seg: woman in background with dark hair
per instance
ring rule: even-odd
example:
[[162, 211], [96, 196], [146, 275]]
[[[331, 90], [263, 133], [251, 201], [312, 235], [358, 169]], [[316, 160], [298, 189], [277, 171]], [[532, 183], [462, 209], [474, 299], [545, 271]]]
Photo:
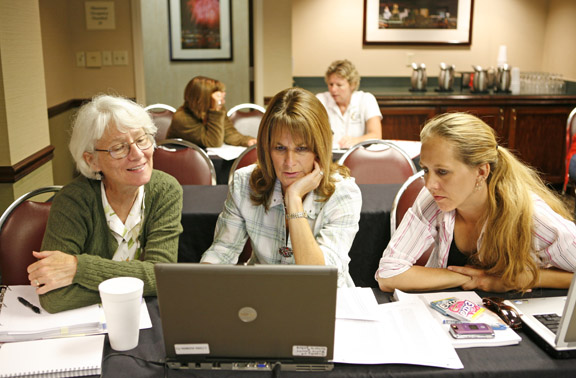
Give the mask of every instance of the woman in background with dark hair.
[[242, 134], [235, 129], [231, 121], [226, 115], [225, 102], [225, 85], [217, 80], [200, 76], [196, 76], [186, 86], [184, 94], [184, 103], [175, 113], [171, 124], [167, 132], [167, 138], [180, 138], [191, 142], [204, 148], [211, 147], [220, 147], [223, 143], [238, 146], [250, 146], [256, 143], [256, 139]]

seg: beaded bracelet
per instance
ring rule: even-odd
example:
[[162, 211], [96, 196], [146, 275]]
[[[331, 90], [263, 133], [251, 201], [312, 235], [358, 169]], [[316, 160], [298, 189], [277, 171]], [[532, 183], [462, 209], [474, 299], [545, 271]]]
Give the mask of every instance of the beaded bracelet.
[[286, 214], [286, 218], [289, 219], [306, 218], [307, 216], [305, 212], [299, 212], [295, 213], [290, 213]]

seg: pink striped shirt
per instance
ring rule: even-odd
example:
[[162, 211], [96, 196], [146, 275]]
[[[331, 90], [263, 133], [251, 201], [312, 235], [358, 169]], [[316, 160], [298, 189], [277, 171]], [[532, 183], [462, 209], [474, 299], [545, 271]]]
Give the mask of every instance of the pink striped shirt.
[[[427, 189], [423, 188], [412, 207], [407, 212], [383, 253], [375, 277], [389, 278], [404, 272], [414, 265], [417, 260], [425, 251], [432, 250], [426, 267], [446, 268], [448, 256], [454, 233], [455, 211], [442, 212], [437, 205]], [[539, 196], [533, 194], [534, 204], [534, 233], [533, 237], [534, 251], [534, 257], [539, 263], [541, 267], [553, 267], [572, 272], [576, 271], [576, 225], [553, 211]], [[478, 250], [481, 245], [486, 226], [484, 225], [477, 243]]]

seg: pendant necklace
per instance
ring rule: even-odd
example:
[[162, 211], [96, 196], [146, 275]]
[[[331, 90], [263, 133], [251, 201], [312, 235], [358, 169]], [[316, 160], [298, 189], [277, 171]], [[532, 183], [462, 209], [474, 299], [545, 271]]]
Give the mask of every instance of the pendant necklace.
[[[287, 225], [286, 220], [285, 218], [286, 230], [286, 245], [279, 248], [278, 251], [280, 254], [281, 255], [286, 258], [292, 257], [293, 255], [292, 249], [289, 246], [288, 248], [288, 243], [289, 231]], [[284, 204], [284, 209], [286, 214], [286, 208]]]

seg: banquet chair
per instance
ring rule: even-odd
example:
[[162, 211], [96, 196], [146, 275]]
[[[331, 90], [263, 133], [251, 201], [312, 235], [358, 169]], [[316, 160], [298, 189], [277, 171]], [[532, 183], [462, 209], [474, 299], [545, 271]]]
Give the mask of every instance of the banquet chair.
[[265, 108], [259, 105], [248, 103], [233, 106], [227, 113], [234, 126], [240, 133], [257, 138], [258, 130], [261, 120], [265, 112]]
[[47, 193], [58, 192], [62, 186], [49, 186], [36, 189], [16, 199], [5, 211], [0, 218], [0, 282], [4, 285], [31, 285], [28, 279], [27, 266], [36, 261], [31, 251], [40, 251], [51, 206], [51, 201], [42, 202], [29, 200], [34, 197]]
[[[390, 233], [391, 237], [395, 233], [396, 229], [401, 222], [406, 212], [412, 205], [420, 192], [425, 185], [424, 172], [422, 169], [407, 179], [398, 191], [393, 201], [390, 216]], [[425, 265], [429, 257], [431, 251], [430, 250], [426, 252], [417, 260], [416, 265]]]
[[163, 141], [166, 137], [167, 131], [172, 121], [173, 116], [177, 109], [169, 105], [159, 103], [151, 105], [145, 107], [145, 109], [150, 115], [152, 119], [158, 130], [155, 136], [156, 142]]
[[338, 163], [349, 168], [352, 176], [356, 179], [356, 183], [361, 184], [399, 184], [404, 182], [411, 176], [417, 172], [416, 166], [408, 154], [401, 148], [392, 142], [378, 139], [374, 139], [361, 142], [353, 146], [339, 159]]
[[230, 170], [228, 184], [230, 185], [232, 181], [234, 176], [234, 172], [238, 169], [252, 164], [257, 161], [257, 155], [256, 144], [246, 148], [235, 160], [232, 165]]
[[207, 153], [197, 145], [190, 142], [177, 138], [175, 139], [166, 139], [159, 142], [153, 156], [153, 166], [154, 168], [165, 172], [175, 177], [181, 185], [216, 185], [216, 174], [214, 166]]

